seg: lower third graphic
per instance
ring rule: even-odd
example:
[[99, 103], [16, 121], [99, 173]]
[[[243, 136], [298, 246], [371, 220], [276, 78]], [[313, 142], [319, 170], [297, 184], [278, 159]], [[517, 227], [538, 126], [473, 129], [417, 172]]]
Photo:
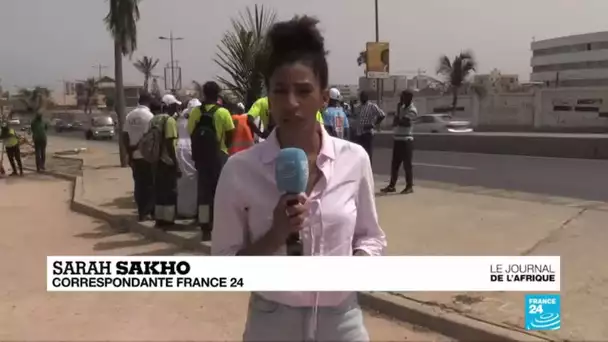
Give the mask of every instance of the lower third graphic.
[[561, 326], [561, 317], [560, 294], [539, 294], [525, 295], [525, 326], [526, 330], [535, 330], [539, 331], [546, 330], [559, 330]]

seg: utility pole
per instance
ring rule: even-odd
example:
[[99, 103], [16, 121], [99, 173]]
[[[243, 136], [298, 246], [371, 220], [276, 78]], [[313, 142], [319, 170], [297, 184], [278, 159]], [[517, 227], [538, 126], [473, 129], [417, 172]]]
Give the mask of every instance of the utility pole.
[[102, 69], [106, 69], [109, 67], [101, 64], [98, 64], [91, 67], [98, 69], [98, 79], [101, 79], [102, 77]]
[[[379, 41], [379, 18], [378, 1], [380, 0], [374, 0], [375, 10], [375, 40], [377, 44]], [[381, 104], [382, 90], [383, 80], [377, 77], [376, 81], [377, 81], [376, 85], [377, 95], [377, 103], [379, 107]]]
[[171, 92], [175, 94], [176, 88], [175, 79], [175, 75], [174, 70], [175, 72], [174, 55], [174, 46], [173, 42], [176, 41], [182, 40], [185, 38], [181, 37], [174, 37], [172, 31], [170, 31], [170, 36], [168, 37], [160, 36], [159, 39], [162, 40], [169, 40], [170, 44], [170, 54], [171, 82]]

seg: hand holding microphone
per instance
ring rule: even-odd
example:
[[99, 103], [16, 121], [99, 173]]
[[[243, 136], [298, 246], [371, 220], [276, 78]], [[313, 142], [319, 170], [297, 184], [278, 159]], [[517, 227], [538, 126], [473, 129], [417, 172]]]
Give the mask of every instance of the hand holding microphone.
[[300, 230], [304, 227], [304, 222], [306, 218], [308, 209], [306, 203], [307, 197], [303, 194], [285, 194], [280, 199], [273, 212], [273, 229], [286, 240], [290, 234], [298, 234]]
[[281, 198], [274, 211], [273, 216], [274, 219], [273, 226], [277, 233], [286, 235], [287, 255], [303, 255], [302, 245], [299, 233], [304, 226], [304, 222], [308, 211], [306, 204], [307, 199], [305, 194], [308, 181], [308, 158], [303, 150], [296, 148], [286, 148], [281, 150], [276, 160], [275, 175], [278, 190], [284, 194]]

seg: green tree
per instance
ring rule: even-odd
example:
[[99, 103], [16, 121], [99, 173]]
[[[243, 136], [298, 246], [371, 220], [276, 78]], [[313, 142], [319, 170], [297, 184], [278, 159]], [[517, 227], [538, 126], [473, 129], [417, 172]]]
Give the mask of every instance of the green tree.
[[19, 90], [19, 95], [21, 102], [25, 105], [27, 112], [36, 113], [46, 108], [46, 106], [50, 98], [51, 92], [48, 88], [39, 86], [37, 86], [33, 89], [29, 89], [23, 88]]
[[[139, 5], [140, 0], [108, 0], [109, 6], [109, 10], [104, 19], [107, 28], [110, 32], [114, 42], [115, 83], [116, 96], [115, 99], [115, 105], [119, 129], [121, 133], [126, 114], [122, 58], [125, 56], [131, 57], [137, 46], [137, 22], [140, 18]], [[119, 135], [120, 162], [122, 167], [127, 167], [127, 156], [123, 142], [122, 135]]]
[[144, 75], [144, 81], [143, 88], [145, 91], [149, 91], [149, 81], [153, 76], [153, 71], [157, 66], [159, 62], [159, 59], [154, 59], [153, 57], [145, 56], [139, 60], [134, 63], [135, 68], [139, 71]]
[[452, 61], [445, 55], [440, 58], [437, 70], [437, 74], [442, 75], [449, 85], [452, 92], [453, 99], [452, 102], [452, 116], [454, 113], [457, 106], [459, 90], [466, 81], [469, 76], [476, 70], [476, 61], [474, 58], [472, 53], [467, 51], [468, 52], [462, 52], [458, 55]]
[[261, 6], [255, 5], [253, 10], [248, 7], [244, 13], [240, 13], [238, 18], [231, 19], [232, 28], [225, 32], [218, 49], [214, 62], [227, 73], [228, 77], [218, 77], [219, 81], [249, 108], [255, 101], [263, 95], [264, 89], [264, 78], [263, 74], [268, 54], [266, 35], [268, 31], [276, 21], [276, 13]]

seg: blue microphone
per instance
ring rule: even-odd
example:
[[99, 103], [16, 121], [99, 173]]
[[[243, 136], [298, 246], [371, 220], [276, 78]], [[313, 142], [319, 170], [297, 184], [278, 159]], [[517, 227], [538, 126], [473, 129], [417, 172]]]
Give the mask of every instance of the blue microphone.
[[[298, 194], [306, 191], [309, 174], [307, 154], [301, 149], [297, 148], [283, 148], [280, 152], [276, 160], [275, 169], [275, 177], [278, 190], [283, 193], [288, 194]], [[303, 255], [303, 247], [298, 233], [293, 233], [286, 239], [287, 251], [287, 255]], [[289, 205], [294, 205], [298, 204], [297, 200], [293, 200], [287, 203]]]

